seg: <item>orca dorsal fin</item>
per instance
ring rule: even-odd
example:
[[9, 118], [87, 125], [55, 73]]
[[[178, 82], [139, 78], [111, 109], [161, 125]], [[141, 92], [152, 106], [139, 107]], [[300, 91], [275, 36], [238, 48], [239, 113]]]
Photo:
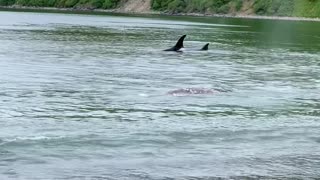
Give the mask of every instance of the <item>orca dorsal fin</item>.
[[178, 51], [185, 46], [183, 45], [184, 41], [184, 40], [187, 35], [184, 35], [181, 37], [180, 38], [177, 42], [176, 45], [169, 49], [165, 50], [166, 51]]
[[184, 48], [184, 40], [186, 36], [187, 35], [184, 35], [181, 37], [180, 38], [174, 47], [178, 49], [178, 50], [182, 48]]
[[207, 51], [209, 48], [209, 43], [206, 44], [206, 46], [205, 44], [201, 50], [203, 51]]

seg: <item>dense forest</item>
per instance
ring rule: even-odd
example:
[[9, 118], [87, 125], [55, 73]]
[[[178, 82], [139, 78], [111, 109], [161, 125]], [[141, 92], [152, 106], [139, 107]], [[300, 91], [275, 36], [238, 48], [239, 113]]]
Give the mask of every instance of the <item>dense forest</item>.
[[267, 15], [278, 16], [290, 16], [313, 17], [320, 17], [320, 0], [153, 0], [152, 7], [153, 9], [161, 11], [165, 11], [179, 13], [185, 13], [192, 12], [203, 13], [234, 14], [240, 14], [238, 13], [247, 14]]
[[[152, 2], [150, 9], [167, 13], [199, 13], [212, 14], [216, 13], [221, 14], [241, 14], [245, 15], [250, 14], [264, 15], [283, 16], [313, 17], [320, 17], [320, 0], [148, 0]], [[105, 9], [109, 9], [116, 8], [120, 6], [125, 6], [127, 0], [0, 0], [0, 5], [3, 6], [19, 5], [23, 6], [44, 7], [72, 8]]]
[[107, 9], [116, 8], [120, 0], [0, 0], [0, 5], [3, 6], [19, 5], [23, 6], [44, 7], [49, 7], [68, 8], [88, 8], [93, 9], [98, 8]]

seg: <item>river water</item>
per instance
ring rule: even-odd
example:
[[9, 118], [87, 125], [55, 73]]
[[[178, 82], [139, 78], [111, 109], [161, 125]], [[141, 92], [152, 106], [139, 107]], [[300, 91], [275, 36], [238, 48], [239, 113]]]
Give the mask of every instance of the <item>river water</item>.
[[[284, 179], [299, 178], [304, 179], [320, 177], [320, 26], [320, 22], [305, 22], [211, 18], [162, 17], [156, 16], [141, 17], [9, 12], [0, 12], [0, 179], [109, 179], [113, 180], [164, 179], [214, 179], [218, 178], [235, 179]], [[215, 88], [227, 90], [222, 93], [203, 95], [173, 96], [166, 93], [181, 88]], [[185, 49], [199, 49], [209, 41], [210, 47], [208, 52], [187, 51], [183, 53], [161, 51], [173, 45], [182, 34], [187, 34]]]

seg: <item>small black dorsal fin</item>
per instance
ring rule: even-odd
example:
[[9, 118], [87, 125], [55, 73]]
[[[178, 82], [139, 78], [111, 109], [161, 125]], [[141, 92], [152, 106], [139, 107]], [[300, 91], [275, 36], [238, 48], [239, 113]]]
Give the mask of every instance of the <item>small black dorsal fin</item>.
[[207, 51], [209, 48], [209, 43], [206, 44], [206, 46], [205, 44], [201, 50], [203, 51]]
[[178, 51], [185, 46], [183, 45], [184, 41], [184, 40], [187, 35], [184, 35], [181, 37], [180, 38], [177, 42], [176, 45], [169, 49], [165, 50], [166, 51]]

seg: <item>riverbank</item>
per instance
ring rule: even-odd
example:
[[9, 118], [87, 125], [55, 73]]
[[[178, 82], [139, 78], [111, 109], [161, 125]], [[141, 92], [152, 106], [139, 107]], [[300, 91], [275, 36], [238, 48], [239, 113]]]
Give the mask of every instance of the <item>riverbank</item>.
[[0, 11], [11, 11], [34, 12], [38, 12], [61, 13], [84, 14], [126, 14], [138, 16], [141, 15], [153, 15], [176, 16], [180, 16], [203, 17], [211, 17], [230, 18], [253, 19], [277, 20], [298, 21], [307, 21], [320, 22], [320, 18], [315, 18], [293, 17], [271, 16], [250, 15], [224, 14], [212, 14], [190, 13], [167, 13], [156, 11], [149, 10], [141, 11], [133, 11], [126, 9], [122, 8], [112, 9], [101, 9], [79, 8], [65, 8], [43, 7], [33, 7], [19, 6], [13, 5], [15, 6], [0, 6]]

